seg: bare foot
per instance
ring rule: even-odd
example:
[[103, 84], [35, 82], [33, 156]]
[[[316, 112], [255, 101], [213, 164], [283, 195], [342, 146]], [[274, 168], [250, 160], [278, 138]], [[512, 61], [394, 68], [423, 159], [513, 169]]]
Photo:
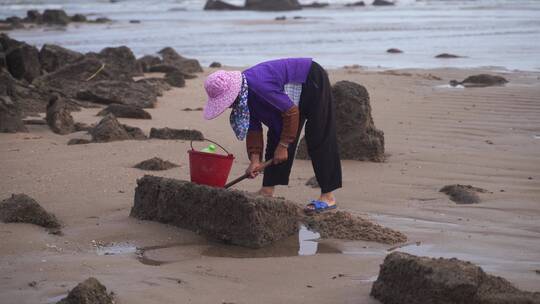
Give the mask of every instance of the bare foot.
[[274, 187], [263, 187], [255, 193], [258, 195], [261, 195], [267, 197], [273, 197], [274, 191]]

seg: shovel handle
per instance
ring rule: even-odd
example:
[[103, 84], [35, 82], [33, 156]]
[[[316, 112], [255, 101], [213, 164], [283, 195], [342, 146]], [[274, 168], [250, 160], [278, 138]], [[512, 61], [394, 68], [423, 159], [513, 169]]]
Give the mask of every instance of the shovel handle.
[[[224, 186], [225, 189], [229, 188], [234, 185], [240, 182], [249, 177], [249, 174], [245, 173], [245, 174], [228, 183]], [[272, 164], [273, 160], [274, 159], [270, 159], [263, 163], [259, 169], [256, 171], [260, 172], [264, 170], [267, 167]]]

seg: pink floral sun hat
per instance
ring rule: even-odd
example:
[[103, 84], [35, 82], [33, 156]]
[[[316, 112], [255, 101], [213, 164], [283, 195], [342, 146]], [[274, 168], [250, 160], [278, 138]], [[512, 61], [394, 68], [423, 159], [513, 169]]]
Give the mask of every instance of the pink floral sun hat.
[[206, 80], [204, 85], [208, 96], [208, 100], [204, 109], [203, 114], [204, 118], [208, 120], [213, 119], [222, 113], [233, 104], [241, 89], [242, 83], [242, 73], [239, 71], [229, 71], [219, 70], [209, 75]]

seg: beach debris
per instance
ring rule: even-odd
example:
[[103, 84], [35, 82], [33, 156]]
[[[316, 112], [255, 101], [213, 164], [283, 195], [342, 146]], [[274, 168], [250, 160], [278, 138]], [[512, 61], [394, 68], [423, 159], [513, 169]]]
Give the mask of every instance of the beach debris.
[[373, 283], [370, 295], [385, 304], [409, 303], [413, 304], [432, 303], [449, 304], [453, 303], [488, 304], [497, 304], [506, 303], [511, 304], [540, 303], [540, 293], [525, 292], [518, 289], [509, 282], [503, 278], [491, 275], [485, 273], [482, 268], [471, 263], [455, 259], [420, 257], [401, 252], [394, 252], [388, 255], [381, 266], [377, 280]]
[[298, 230], [299, 208], [292, 202], [280, 199], [255, 196], [235, 190], [228, 190], [196, 184], [185, 181], [147, 175], [137, 181], [134, 204], [130, 216], [143, 220], [151, 220], [170, 224], [202, 234], [208, 237], [232, 244], [252, 248], [258, 248], [266, 246], [276, 241], [295, 234]]
[[213, 62], [208, 66], [211, 68], [221, 68], [222, 66], [223, 65], [219, 62]]
[[23, 122], [20, 108], [17, 102], [13, 101], [11, 97], [4, 95], [0, 95], [0, 132], [6, 133], [29, 132]]
[[357, 2], [347, 3], [346, 2], [345, 7], [355, 7], [363, 6], [367, 5], [363, 2], [365, 1], [355, 1]]
[[73, 138], [68, 141], [67, 145], [72, 145], [87, 144], [92, 143], [92, 141], [87, 139]]
[[79, 91], [75, 96], [79, 99], [104, 104], [113, 104], [113, 103], [136, 106], [142, 108], [153, 108], [157, 100], [157, 95], [153, 86], [140, 82], [116, 81], [104, 80], [89, 84], [83, 89]]
[[143, 170], [159, 171], [163, 170], [167, 170], [172, 168], [179, 167], [179, 165], [173, 163], [168, 161], [166, 161], [158, 157], [155, 157], [141, 162], [135, 165], [134, 168], [137, 168]]
[[43, 70], [49, 73], [55, 71], [59, 68], [65, 65], [70, 64], [82, 58], [85, 56], [81, 53], [67, 49], [57, 45], [49, 44], [44, 44], [41, 49], [39, 53], [39, 59]]
[[245, 8], [244, 7], [231, 4], [228, 3], [224, 1], [218, 0], [207, 0], [206, 4], [205, 2], [204, 10], [242, 10]]
[[143, 72], [150, 72], [150, 67], [153, 66], [157, 65], [162, 64], [162, 60], [158, 57], [153, 55], [146, 55], [142, 57], [138, 59], [137, 58], [137, 63], [141, 68]]
[[134, 105], [115, 104], [111, 104], [97, 114], [99, 116], [104, 116], [108, 114], [113, 114], [115, 117], [120, 118], [147, 119], [151, 119], [152, 118], [150, 114], [142, 108]]
[[162, 139], [173, 140], [188, 140], [201, 141], [205, 139], [201, 131], [196, 130], [186, 129], [175, 129], [166, 127], [164, 128], [151, 128], [150, 134], [150, 138]]
[[310, 178], [306, 181], [305, 185], [307, 186], [310, 186], [312, 188], [320, 188], [320, 187], [315, 176], [314, 176]]
[[56, 94], [53, 94], [51, 97], [47, 106], [46, 119], [47, 123], [52, 131], [55, 133], [63, 135], [71, 133], [75, 131], [75, 127], [73, 118], [63, 98]]
[[108, 114], [93, 128], [89, 132], [92, 136], [92, 142], [106, 142], [126, 140], [143, 140], [147, 138], [142, 131], [138, 128], [120, 124], [114, 115]]
[[486, 74], [479, 74], [477, 75], [469, 76], [460, 82], [456, 80], [451, 80], [450, 83], [451, 86], [456, 86], [461, 85], [465, 87], [480, 87], [497, 86], [501, 86], [509, 82], [508, 80], [501, 76]]
[[403, 53], [403, 51], [397, 48], [391, 48], [389, 49], [385, 52], [394, 54]]
[[335, 212], [329, 212], [307, 216], [302, 220], [310, 230], [314, 230], [320, 233], [322, 238], [331, 238], [351, 240], [360, 240], [377, 242], [387, 244], [392, 244], [401, 243], [407, 241], [407, 237], [401, 232], [381, 226], [365, 219], [343, 211], [337, 211]]
[[446, 53], [443, 53], [436, 55], [435, 58], [446, 59], [459, 58], [463, 58], [463, 56], [456, 55], [454, 54]]
[[39, 59], [39, 52], [37, 48], [33, 46], [29, 45], [25, 43], [20, 43], [19, 45], [12, 48], [6, 51], [5, 57], [7, 66], [10, 73], [14, 78], [21, 80], [23, 79], [31, 83], [33, 80], [41, 75], [41, 65]]
[[390, 1], [382, 0], [374, 0], [372, 4], [372, 5], [377, 6], [391, 6], [395, 5], [395, 3]]
[[174, 87], [185, 87], [185, 82], [184, 73], [178, 70], [174, 70], [176, 71], [167, 72], [165, 75], [165, 81], [170, 85]]
[[26, 223], [33, 224], [50, 229], [57, 229], [61, 227], [61, 225], [55, 216], [48, 212], [31, 197], [25, 194], [12, 194], [11, 197], [0, 202], [0, 221], [7, 223]]
[[106, 287], [102, 284], [94, 277], [90, 277], [78, 285], [70, 291], [67, 297], [56, 303], [59, 304], [115, 304], [113, 293], [107, 293]]
[[[384, 133], [375, 127], [371, 113], [370, 99], [369, 94], [364, 86], [350, 81], [339, 81], [332, 88], [336, 111], [336, 126], [337, 140], [341, 159], [366, 160], [377, 162], [384, 162]], [[309, 159], [307, 147], [304, 136], [300, 142], [296, 157], [299, 159]]]
[[173, 66], [183, 72], [188, 74], [193, 73], [202, 72], [203, 70], [198, 60], [186, 58], [177, 53], [172, 47], [166, 47], [158, 52], [162, 57], [164, 64]]
[[485, 189], [474, 187], [470, 185], [452, 184], [454, 185], [446, 185], [438, 191], [449, 195], [450, 199], [458, 204], [475, 204], [480, 202], [480, 199], [477, 193], [485, 193], [489, 192]]

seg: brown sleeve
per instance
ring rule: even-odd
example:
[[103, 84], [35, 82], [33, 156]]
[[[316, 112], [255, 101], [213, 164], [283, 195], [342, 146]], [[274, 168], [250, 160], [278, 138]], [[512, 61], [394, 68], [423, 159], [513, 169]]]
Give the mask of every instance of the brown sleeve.
[[264, 143], [263, 140], [263, 135], [262, 131], [257, 131], [253, 130], [248, 132], [246, 140], [246, 145], [248, 157], [251, 158], [252, 153], [253, 154], [259, 154], [259, 155], [262, 160], [262, 155]]
[[282, 113], [282, 117], [283, 125], [280, 141], [281, 142], [289, 144], [294, 142], [296, 139], [298, 131], [300, 116], [299, 110], [297, 106], [294, 106], [287, 111]]

